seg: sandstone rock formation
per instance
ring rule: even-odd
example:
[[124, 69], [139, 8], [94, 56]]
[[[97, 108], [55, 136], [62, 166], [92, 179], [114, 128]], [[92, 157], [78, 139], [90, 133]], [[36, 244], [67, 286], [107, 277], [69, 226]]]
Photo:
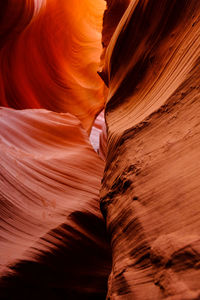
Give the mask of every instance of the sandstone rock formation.
[[112, 270], [109, 280], [108, 299], [200, 299], [200, 271], [199, 267], [200, 255], [200, 238], [199, 234], [200, 224], [200, 188], [199, 184], [200, 176], [200, 122], [200, 68], [200, 1], [150, 1], [132, 1], [119, 24], [110, 42], [106, 54], [103, 76], [109, 87], [105, 114], [108, 133], [108, 152], [101, 194], [101, 208], [106, 220], [112, 248]]
[[[107, 287], [107, 279], [110, 272], [111, 259], [109, 245], [107, 241], [104, 221], [99, 208], [99, 190], [104, 167], [104, 163], [93, 150], [88, 137], [96, 115], [102, 110], [104, 102], [104, 85], [97, 73], [101, 50], [101, 42], [102, 20], [105, 4], [103, 0], [94, 1], [36, 0], [9, 0], [0, 2], [0, 71], [0, 105], [14, 108], [19, 110], [0, 108], [0, 183], [1, 225], [0, 236], [1, 240], [0, 271], [0, 299], [30, 299], [30, 293], [33, 298], [64, 299], [92, 299], [105, 298]], [[44, 110], [39, 108], [47, 108], [52, 111]], [[99, 130], [104, 123], [102, 120]]]
[[[2, 16], [0, 23], [0, 66], [0, 105], [6, 106], [18, 109], [31, 108], [46, 108], [58, 112], [70, 112], [80, 119], [85, 129], [89, 132], [95, 117], [102, 109], [104, 104], [103, 91], [103, 84], [97, 73], [98, 66], [101, 52], [101, 41], [102, 17], [105, 6], [104, 0], [86, 0], [82, 1], [78, 0], [50, 0], [46, 1], [24, 0], [9, 0], [7, 1], [1, 1], [0, 8]], [[40, 2], [40, 10], [37, 8]]]
[[195, 0], [94, 0], [9, 0], [0, 2], [0, 131], [0, 215], [1, 219], [0, 236], [0, 299], [80, 299], [191, 300], [200, 299], [200, 142], [200, 68], [200, 2]]
[[51, 289], [60, 288], [64, 295], [70, 299], [76, 299], [80, 297], [93, 299], [97, 297], [104, 298], [106, 293], [107, 277], [110, 270], [110, 256], [109, 247], [106, 238], [104, 222], [99, 209], [99, 199], [98, 195], [104, 164], [92, 148], [88, 140], [87, 134], [81, 126], [79, 120], [70, 114], [64, 113], [60, 114], [44, 110], [25, 110], [17, 111], [12, 109], [2, 108], [0, 112], [0, 180], [1, 230], [0, 228], [1, 244], [0, 269], [1, 275], [1, 295], [13, 299], [17, 297], [15, 287], [19, 290], [19, 298], [28, 299], [28, 293], [22, 297], [21, 292], [29, 288], [35, 297], [39, 297], [41, 292], [47, 291], [46, 297], [50, 299], [57, 299], [56, 293], [51, 296]]

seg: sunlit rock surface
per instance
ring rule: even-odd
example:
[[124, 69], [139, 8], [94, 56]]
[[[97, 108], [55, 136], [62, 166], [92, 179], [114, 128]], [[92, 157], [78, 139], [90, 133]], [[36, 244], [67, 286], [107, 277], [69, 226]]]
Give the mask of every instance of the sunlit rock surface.
[[[200, 186], [200, 117], [200, 2], [195, 0], [131, 0], [8, 0], [0, 2], [0, 105], [5, 107], [0, 109], [0, 215], [1, 219], [0, 236], [0, 298], [7, 299], [127, 299], [151, 300], [158, 299], [179, 300], [200, 299]], [[105, 123], [101, 112], [106, 100]]]
[[101, 193], [101, 206], [107, 225], [107, 229], [111, 240], [113, 264], [108, 286], [108, 299], [200, 299], [200, 293], [200, 195], [200, 121], [200, 1], [158, 1], [150, 0], [148, 1], [132, 1], [115, 32], [107, 49], [103, 76], [109, 87], [105, 116], [108, 133], [108, 151]]
[[[104, 84], [97, 73], [102, 49], [101, 34], [105, 2], [101, 0], [94, 1], [36, 0], [9, 0], [0, 2], [0, 105], [6, 107], [0, 110], [0, 183], [1, 225], [0, 236], [1, 240], [0, 263], [0, 298], [7, 299], [85, 299], [104, 299], [107, 291], [107, 281], [110, 270], [111, 259], [109, 245], [106, 239], [105, 225], [99, 206], [99, 190], [104, 167], [104, 163], [93, 149], [88, 138], [95, 118], [104, 107]], [[98, 128], [100, 133], [101, 124]]]
[[31, 108], [46, 108], [58, 112], [70, 112], [79, 118], [87, 131], [90, 131], [93, 122], [96, 115], [102, 110], [104, 102], [103, 91], [103, 83], [97, 74], [102, 49], [101, 44], [101, 37], [103, 13], [105, 8], [105, 4], [104, 0], [87, 0], [83, 1], [77, 0], [48, 0], [44, 1], [24, 0], [9, 0], [0, 2], [0, 13], [2, 16], [0, 22], [0, 105], [18, 109]]
[[90, 136], [90, 140], [92, 145], [96, 152], [100, 151], [99, 150], [100, 144], [100, 136], [102, 131], [105, 126], [104, 113], [104, 111], [102, 111], [95, 120], [95, 121], [92, 128]]
[[[76, 117], [65, 113], [59, 114], [44, 110], [24, 110], [18, 111], [6, 108], [0, 108], [0, 184], [1, 226], [0, 233], [1, 239], [0, 274], [1, 296], [7, 299], [16, 299], [17, 295], [21, 299], [28, 299], [30, 291], [36, 298], [41, 299], [41, 293], [46, 293], [47, 299], [61, 299], [62, 294], [69, 299], [77, 299], [81, 298], [88, 299], [104, 299], [106, 294], [107, 278], [110, 271], [110, 253], [106, 237], [104, 221], [99, 208], [99, 191], [101, 178], [103, 173], [104, 163], [95, 152], [89, 142], [87, 134]], [[59, 288], [61, 292], [50, 292], [54, 288]]]

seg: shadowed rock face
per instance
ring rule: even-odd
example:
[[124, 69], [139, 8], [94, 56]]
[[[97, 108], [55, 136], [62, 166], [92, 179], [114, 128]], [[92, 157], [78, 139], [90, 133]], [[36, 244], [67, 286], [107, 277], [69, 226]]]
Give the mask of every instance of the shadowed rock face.
[[106, 53], [103, 75], [109, 87], [105, 116], [108, 134], [108, 151], [101, 193], [101, 208], [106, 221], [111, 243], [113, 263], [108, 285], [109, 289], [107, 299], [200, 299], [200, 247], [200, 204], [199, 200], [200, 190], [199, 182], [200, 178], [200, 125], [199, 121], [200, 115], [200, 3], [196, 1], [132, 1], [116, 30], [111, 40]]
[[[99, 192], [105, 162], [93, 150], [88, 138], [94, 119], [104, 106], [104, 84], [97, 74], [97, 70], [102, 49], [101, 42], [102, 21], [105, 4], [103, 0], [70, 1], [62, 0], [6, 0], [0, 2], [0, 105], [5, 107], [0, 109], [0, 216], [1, 220], [0, 235], [0, 299], [105, 299], [107, 291], [107, 281], [111, 266], [111, 256], [103, 217], [100, 211]], [[106, 147], [104, 135], [100, 147], [103, 158]], [[104, 122], [103, 120], [96, 125], [99, 130]]]
[[102, 67], [104, 64], [106, 50], [108, 46], [112, 36], [115, 31], [116, 28], [121, 19], [131, 0], [105, 0], [107, 5], [106, 4], [106, 9], [103, 16], [103, 21], [102, 38], [102, 42], [103, 50], [101, 56], [101, 60], [100, 65], [99, 72], [98, 72], [100, 76], [104, 81], [107, 85], [107, 80], [104, 75], [106, 75], [102, 71]]
[[[0, 106], [0, 137], [0, 299], [106, 299], [148, 299], [189, 300], [200, 299], [200, 186], [200, 101], [200, 2], [195, 0], [106, 0], [6, 0], [0, 2]], [[94, 124], [91, 139], [99, 155], [92, 148], [88, 137], [95, 118], [104, 107], [105, 98], [105, 127], [103, 118], [99, 117]], [[100, 137], [100, 143], [96, 139], [95, 129]], [[97, 70], [107, 88], [97, 74]]]
[[76, 299], [80, 298], [89, 299], [104, 299], [106, 294], [107, 278], [110, 271], [110, 251], [106, 236], [105, 225], [99, 207], [99, 190], [104, 164], [92, 148], [88, 139], [87, 134], [76, 117], [66, 113], [60, 114], [44, 110], [24, 110], [18, 111], [6, 108], [0, 108], [0, 195], [1, 227], [0, 231], [1, 241], [0, 272], [0, 287], [2, 299], [27, 299], [31, 293], [31, 299], [40, 298], [46, 294], [47, 299]]

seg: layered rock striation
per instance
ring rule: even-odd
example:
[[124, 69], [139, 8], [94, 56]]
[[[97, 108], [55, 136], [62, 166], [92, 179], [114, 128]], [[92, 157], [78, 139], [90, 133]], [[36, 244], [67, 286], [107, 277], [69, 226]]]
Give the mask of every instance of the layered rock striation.
[[104, 0], [99, 0], [95, 1], [89, 0], [84, 1], [76, 0], [8, 0], [6, 1], [1, 1], [0, 8], [2, 17], [0, 23], [0, 105], [10, 107], [17, 109], [38, 108], [45, 108], [57, 112], [68, 112], [74, 115], [80, 119], [85, 129], [89, 132], [96, 116], [102, 109], [104, 104], [103, 89], [103, 84], [97, 73], [98, 66], [101, 52], [101, 42], [102, 20], [105, 4]]
[[[2, 299], [95, 299], [190, 300], [200, 299], [200, 204], [199, 200], [200, 160], [200, 68], [200, 2], [195, 0], [131, 0], [84, 0], [7, 0], [0, 3], [0, 132], [0, 215], [1, 219], [0, 236], [0, 294]], [[95, 117], [105, 108], [105, 124], [102, 111], [94, 124]]]
[[107, 241], [104, 221], [99, 209], [99, 190], [104, 164], [95, 152], [89, 142], [87, 134], [76, 117], [68, 113], [61, 114], [39, 109], [18, 111], [6, 108], [0, 108], [0, 185], [1, 227], [0, 286], [2, 299], [41, 299], [46, 296], [50, 299], [84, 299], [105, 298], [111, 259], [109, 246]]
[[101, 209], [105, 218], [112, 248], [112, 271], [109, 278], [107, 299], [200, 299], [200, 237], [199, 233], [200, 225], [200, 189], [199, 185], [200, 175], [200, 125], [199, 121], [200, 115], [200, 3], [196, 1], [150, 1], [132, 1], [121, 20], [111, 40], [107, 49], [102, 77], [109, 87], [105, 113], [108, 135], [108, 151], [101, 192]]

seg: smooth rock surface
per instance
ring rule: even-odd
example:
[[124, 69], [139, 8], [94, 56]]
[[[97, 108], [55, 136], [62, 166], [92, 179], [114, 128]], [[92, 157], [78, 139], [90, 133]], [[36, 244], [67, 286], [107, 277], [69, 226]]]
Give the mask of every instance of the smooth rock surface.
[[44, 1], [26, 0], [7, 0], [0, 3], [0, 13], [2, 16], [0, 23], [0, 105], [10, 107], [17, 109], [36, 108], [44, 108], [58, 112], [68, 112], [73, 114], [80, 119], [85, 129], [89, 132], [95, 118], [103, 108], [104, 104], [104, 99], [103, 95], [104, 87], [103, 83], [97, 73], [102, 49], [101, 42], [101, 36], [103, 17], [105, 6], [104, 0], [86, 0], [82, 1], [78, 0], [48, 0]]
[[104, 299], [106, 294], [107, 278], [110, 268], [110, 250], [107, 242], [104, 222], [99, 207], [99, 190], [104, 164], [92, 148], [89, 142], [87, 134], [76, 117], [66, 113], [61, 114], [39, 109], [18, 111], [6, 108], [0, 108], [0, 200], [1, 226], [0, 233], [1, 239], [0, 274], [1, 298], [6, 299], [41, 299], [43, 294], [50, 299], [75, 299], [79, 298], [88, 299]]

